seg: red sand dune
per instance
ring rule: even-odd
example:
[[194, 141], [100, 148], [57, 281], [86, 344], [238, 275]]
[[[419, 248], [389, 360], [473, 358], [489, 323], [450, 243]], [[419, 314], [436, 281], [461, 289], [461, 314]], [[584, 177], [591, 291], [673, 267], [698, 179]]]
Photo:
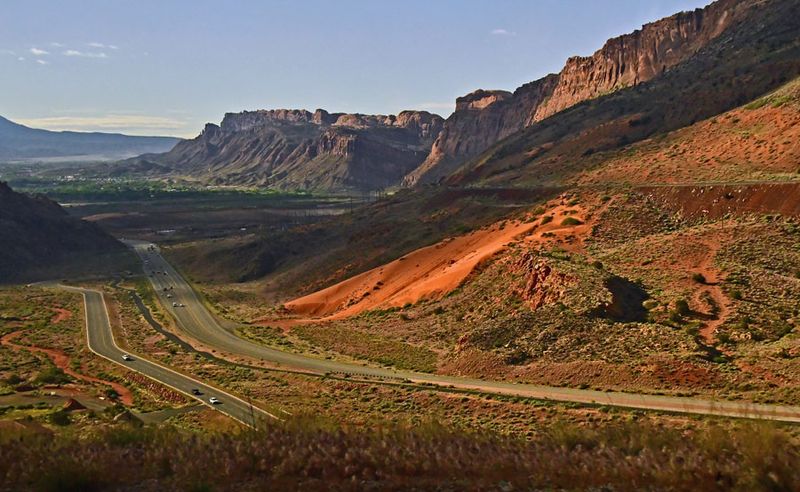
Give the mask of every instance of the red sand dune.
[[[461, 236], [444, 240], [434, 245], [416, 250], [401, 258], [353, 277], [327, 288], [286, 303], [285, 307], [294, 314], [327, 319], [336, 319], [351, 316], [370, 309], [402, 306], [408, 303], [415, 303], [423, 299], [437, 299], [457, 288], [480, 263], [496, 254], [516, 239], [541, 240], [545, 232], [559, 231], [575, 233], [588, 229], [587, 225], [569, 226], [560, 225], [568, 209], [576, 212], [569, 215], [583, 220], [582, 208], [557, 205], [548, 210], [546, 214], [555, 217], [551, 223], [542, 226], [539, 219], [529, 222], [503, 221], [486, 228]], [[295, 319], [293, 324], [303, 322]]]

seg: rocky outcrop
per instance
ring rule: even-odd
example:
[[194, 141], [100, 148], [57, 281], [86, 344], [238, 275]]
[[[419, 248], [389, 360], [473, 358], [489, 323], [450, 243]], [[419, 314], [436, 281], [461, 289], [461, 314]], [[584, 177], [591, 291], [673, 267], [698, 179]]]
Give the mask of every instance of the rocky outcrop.
[[497, 141], [583, 101], [601, 96], [651, 80], [678, 64], [688, 59], [738, 20], [739, 16], [759, 0], [718, 0], [705, 8], [679, 14], [645, 25], [639, 30], [610, 40], [590, 57], [571, 57], [560, 72], [520, 87], [512, 94], [502, 91], [476, 91], [457, 100], [456, 110], [447, 120], [426, 161], [403, 180], [406, 185], [435, 182], [454, 171], [460, 164], [484, 151]]
[[519, 293], [520, 297], [526, 302], [531, 309], [536, 310], [544, 306], [556, 304], [564, 299], [577, 282], [575, 278], [563, 272], [554, 271], [551, 265], [534, 255], [524, 255], [514, 266], [515, 270], [524, 272], [526, 281], [524, 286]]
[[137, 160], [137, 166], [144, 160], [167, 166], [176, 174], [214, 184], [234, 184], [257, 185], [289, 190], [310, 190], [331, 192], [379, 189], [395, 185], [426, 158], [434, 141], [442, 129], [444, 120], [437, 115], [419, 111], [404, 111], [397, 115], [374, 115], [331, 113], [321, 109], [311, 112], [304, 110], [277, 109], [226, 113], [220, 125], [208, 124], [197, 138], [182, 142], [166, 154], [147, 156]]

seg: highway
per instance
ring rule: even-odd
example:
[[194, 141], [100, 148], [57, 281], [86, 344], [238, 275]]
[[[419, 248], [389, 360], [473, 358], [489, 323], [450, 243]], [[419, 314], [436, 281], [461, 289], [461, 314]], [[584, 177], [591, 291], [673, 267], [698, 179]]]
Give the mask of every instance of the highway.
[[[60, 288], [83, 294], [85, 308], [87, 345], [92, 352], [114, 363], [144, 375], [210, 407], [248, 426], [256, 427], [266, 420], [277, 417], [252, 406], [243, 400], [224, 391], [177, 372], [167, 367], [145, 359], [138, 355], [127, 352], [118, 347], [114, 340], [113, 333], [102, 293], [95, 290], [59, 285]], [[213, 405], [208, 401], [213, 396], [222, 403]], [[126, 354], [131, 357], [130, 362], [122, 359]], [[193, 390], [199, 390], [200, 395], [193, 394]]]
[[755, 404], [746, 402], [618, 392], [609, 392], [475, 379], [364, 366], [291, 353], [260, 345], [242, 338], [222, 326], [203, 304], [188, 283], [160, 254], [157, 247], [146, 242], [126, 241], [144, 261], [144, 269], [163, 306], [176, 319], [179, 330], [204, 346], [232, 356], [243, 356], [269, 362], [281, 368], [304, 371], [315, 374], [344, 374], [443, 387], [548, 400], [662, 411], [795, 422], [800, 422], [800, 407], [792, 406]]

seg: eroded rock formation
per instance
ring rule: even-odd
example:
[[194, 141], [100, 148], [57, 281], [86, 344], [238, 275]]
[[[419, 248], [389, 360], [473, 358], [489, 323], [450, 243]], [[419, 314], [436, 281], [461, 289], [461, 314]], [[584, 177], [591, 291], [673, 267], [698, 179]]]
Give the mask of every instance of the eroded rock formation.
[[456, 110], [447, 120], [428, 157], [423, 164], [404, 178], [404, 185], [435, 182], [454, 171], [463, 162], [478, 155], [499, 140], [578, 103], [645, 82], [686, 60], [736, 22], [738, 15], [758, 0], [719, 0], [705, 8], [677, 14], [643, 26], [640, 30], [610, 40], [599, 50], [589, 57], [570, 57], [561, 71], [520, 87], [512, 94], [502, 91], [479, 90], [458, 99]]

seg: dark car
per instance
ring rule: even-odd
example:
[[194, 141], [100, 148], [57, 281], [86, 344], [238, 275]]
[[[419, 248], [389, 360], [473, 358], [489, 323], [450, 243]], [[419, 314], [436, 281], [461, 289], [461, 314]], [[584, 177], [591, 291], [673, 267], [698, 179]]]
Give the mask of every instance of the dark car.
[[195, 388], [194, 387], [191, 391], [193, 395], [202, 395], [202, 393], [199, 389]]

